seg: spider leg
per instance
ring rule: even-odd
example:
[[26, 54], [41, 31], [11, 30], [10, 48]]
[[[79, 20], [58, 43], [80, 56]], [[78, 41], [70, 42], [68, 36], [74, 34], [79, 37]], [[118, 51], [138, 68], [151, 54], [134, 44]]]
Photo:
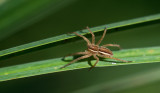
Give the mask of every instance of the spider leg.
[[118, 47], [119, 49], [123, 49], [119, 46], [121, 45], [113, 44], [106, 44], [101, 46], [105, 47], [109, 46]]
[[81, 37], [86, 41], [88, 45], [92, 43], [86, 38], [86, 37], [79, 34], [75, 32], [72, 32], [75, 34], [80, 37]]
[[99, 61], [99, 58], [95, 55], [92, 56], [96, 59], [96, 63], [89, 69], [89, 71], [96, 66], [96, 65]]
[[76, 52], [78, 53], [69, 54], [63, 58], [70, 56], [77, 55], [84, 55], [89, 53], [87, 52]]
[[87, 58], [93, 55], [91, 54], [87, 54], [89, 55], [85, 55], [74, 60], [60, 68], [64, 68], [69, 65], [79, 60]]
[[94, 33], [90, 30], [88, 26], [86, 27], [91, 34], [92, 36], [92, 44], [95, 44], [95, 37]]
[[125, 62], [130, 62], [132, 61], [128, 61], [116, 58], [112, 57], [108, 57], [110, 56], [106, 57], [107, 58], [108, 58], [120, 61]]
[[130, 62], [132, 61], [128, 61], [116, 58], [109, 56], [98, 55], [98, 56], [106, 58], [108, 58], [120, 61], [125, 62]]
[[105, 36], [107, 29], [106, 27], [104, 31], [104, 32], [101, 38], [96, 45], [99, 45]]

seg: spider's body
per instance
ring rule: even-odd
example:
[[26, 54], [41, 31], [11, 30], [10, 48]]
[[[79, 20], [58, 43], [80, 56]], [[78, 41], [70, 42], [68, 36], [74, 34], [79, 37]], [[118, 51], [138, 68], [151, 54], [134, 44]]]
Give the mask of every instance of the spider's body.
[[79, 60], [87, 58], [92, 56], [97, 60], [95, 64], [89, 69], [91, 69], [96, 66], [97, 62], [98, 64], [99, 58], [97, 56], [105, 58], [115, 59], [116, 60], [124, 62], [129, 62], [131, 61], [127, 61], [119, 59], [112, 57], [113, 55], [112, 51], [109, 49], [105, 47], [110, 46], [112, 46], [120, 48], [120, 46], [116, 44], [108, 44], [100, 46], [99, 45], [103, 39], [106, 33], [107, 29], [107, 28], [105, 29], [103, 34], [101, 38], [97, 43], [96, 45], [95, 42], [95, 37], [92, 31], [87, 27], [87, 28], [91, 34], [92, 36], [92, 42], [89, 41], [86, 37], [79, 34], [75, 32], [72, 32], [78, 36], [83, 38], [87, 43], [87, 45], [88, 49], [86, 50], [84, 51], [86, 52], [78, 52], [67, 56], [78, 55], [85, 55], [83, 56], [82, 56], [74, 60], [60, 68], [63, 68]]
[[91, 44], [92, 45], [88, 45], [88, 47], [87, 51], [92, 53], [93, 54], [107, 56], [113, 56], [113, 54], [111, 50], [102, 46], [99, 46]]

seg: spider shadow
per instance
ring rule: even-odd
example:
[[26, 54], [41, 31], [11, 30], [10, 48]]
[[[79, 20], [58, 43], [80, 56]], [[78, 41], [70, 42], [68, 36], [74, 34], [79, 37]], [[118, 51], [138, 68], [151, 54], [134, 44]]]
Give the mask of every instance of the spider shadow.
[[[91, 63], [91, 61], [96, 61], [96, 59], [92, 56], [90, 57], [85, 59], [81, 59], [81, 60], [75, 62], [75, 63], [87, 61], [88, 63], [89, 66], [90, 64], [91, 68], [94, 64]], [[106, 58], [99, 57], [99, 61], [111, 62], [111, 63], [115, 62], [113, 63], [125, 63], [120, 61], [115, 60], [111, 61], [112, 60], [106, 60]], [[62, 58], [62, 61], [68, 62], [68, 63], [82, 56], [80, 55], [75, 55], [75, 57], [74, 55], [72, 60], [65, 60], [65, 57]]]

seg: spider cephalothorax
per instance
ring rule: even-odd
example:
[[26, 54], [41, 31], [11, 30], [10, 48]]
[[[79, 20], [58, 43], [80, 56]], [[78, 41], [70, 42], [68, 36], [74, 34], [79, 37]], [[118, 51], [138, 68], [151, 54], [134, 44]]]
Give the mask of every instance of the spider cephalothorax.
[[112, 57], [113, 55], [112, 51], [109, 49], [105, 47], [110, 46], [112, 46], [120, 48], [120, 46], [116, 44], [107, 44], [100, 46], [99, 45], [103, 39], [106, 33], [107, 29], [106, 27], [104, 31], [104, 32], [101, 38], [97, 43], [96, 45], [95, 42], [95, 38], [94, 34], [89, 28], [88, 26], [87, 28], [91, 34], [92, 36], [92, 42], [89, 41], [86, 37], [79, 34], [75, 32], [72, 32], [78, 36], [82, 37], [87, 43], [87, 45], [88, 49], [86, 50], [84, 51], [86, 52], [79, 52], [72, 54], [71, 54], [67, 56], [80, 55], [84, 55], [74, 60], [60, 68], [63, 68], [79, 60], [87, 58], [92, 56], [96, 59], [96, 63], [90, 68], [90, 70], [94, 67], [95, 67], [99, 60], [99, 58], [97, 56], [105, 58], [108, 58], [124, 62], [129, 62], [131, 61], [127, 61]]

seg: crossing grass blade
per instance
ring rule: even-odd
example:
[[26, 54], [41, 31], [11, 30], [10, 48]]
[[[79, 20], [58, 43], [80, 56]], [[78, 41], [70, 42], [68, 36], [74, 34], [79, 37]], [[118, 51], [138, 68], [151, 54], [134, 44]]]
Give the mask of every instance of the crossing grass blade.
[[[90, 67], [88, 63], [88, 59], [85, 60], [81, 62], [77, 62], [65, 68], [61, 69], [60, 68], [72, 60], [73, 60], [72, 57], [69, 57], [63, 60], [62, 58], [58, 58], [46, 60], [39, 61], [25, 64], [17, 65], [8, 67], [0, 68], [0, 81], [3, 81], [15, 79], [26, 77], [28, 77], [38, 75], [50, 73], [52, 73], [64, 71], [78, 69], [86, 68]], [[96, 67], [113, 66], [123, 65], [136, 64], [147, 63], [160, 62], [160, 47], [148, 47], [150, 48], [145, 48], [129, 49], [117, 51], [113, 52], [115, 56], [113, 57], [119, 58], [125, 60], [131, 61], [133, 62], [125, 63], [109, 59], [103, 59], [100, 61], [99, 62]], [[94, 62], [97, 60], [92, 60], [91, 63], [94, 64]]]
[[[0, 59], [3, 58], [3, 57], [8, 58], [4, 56], [7, 56], [13, 54], [17, 55], [20, 52], [24, 52], [28, 50], [34, 49], [40, 47], [51, 44], [61, 41], [66, 40], [64, 39], [69, 39], [75, 37], [75, 35], [73, 34], [65, 34], [61, 35], [45, 39], [37, 41], [22, 45], [7, 49], [0, 51]], [[124, 21], [108, 24], [92, 28], [90, 29], [94, 32], [103, 31], [106, 26], [107, 26], [108, 29], [113, 29], [126, 26], [140, 24], [149, 22], [153, 21], [152, 22], [157, 20], [157, 22], [160, 18], [160, 14], [157, 14], [153, 15], [137, 18]], [[83, 35], [88, 33], [88, 31], [86, 30], [82, 30], [84, 31], [78, 31], [76, 32]], [[15, 54], [16, 52], [17, 54]]]

